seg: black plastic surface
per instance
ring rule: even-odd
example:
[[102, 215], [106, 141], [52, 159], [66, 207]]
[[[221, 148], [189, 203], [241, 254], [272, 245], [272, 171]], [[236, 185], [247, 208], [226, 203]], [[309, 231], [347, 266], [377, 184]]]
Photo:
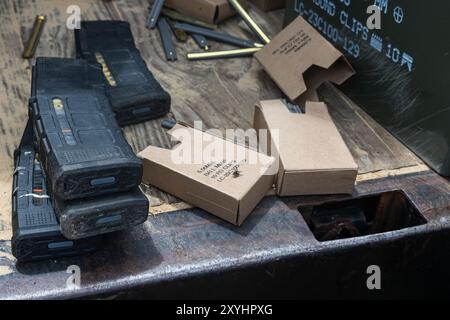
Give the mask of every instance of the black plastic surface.
[[61, 226], [62, 233], [69, 239], [78, 239], [95, 236], [102, 234], [128, 229], [143, 223], [148, 219], [149, 203], [147, 199], [137, 187], [136, 189], [128, 192], [109, 195], [99, 197], [76, 200], [65, 202], [57, 198], [53, 198], [53, 204]]
[[[450, 2], [445, 0], [432, 1], [384, 0], [336, 1], [288, 0], [285, 24], [289, 23], [300, 14], [305, 19], [334, 45], [344, 53], [356, 71], [356, 75], [340, 87], [346, 94], [440, 174], [444, 176], [450, 176], [450, 94], [448, 88], [450, 84], [450, 43], [448, 39]], [[371, 15], [367, 14], [367, 8], [375, 3], [381, 10], [380, 29], [369, 30], [366, 23]]]
[[97, 237], [74, 241], [66, 239], [62, 234], [54, 211], [50, 203], [45, 185], [43, 172], [39, 162], [35, 158], [35, 153], [33, 147], [29, 146], [17, 150], [15, 154], [15, 170], [13, 182], [12, 209], [12, 223], [13, 227], [12, 250], [14, 256], [21, 262], [25, 262], [50, 259], [83, 254], [95, 251], [97, 247], [101, 244], [101, 238]]
[[142, 162], [136, 156], [124, 137], [105, 94], [103, 84], [99, 85], [102, 77], [99, 64], [90, 64], [84, 60], [56, 58], [38, 58], [33, 69], [32, 97], [30, 101], [30, 116], [32, 120], [39, 153], [44, 169], [50, 194], [63, 200], [69, 200], [127, 191], [139, 186], [142, 176]]
[[92, 63], [102, 63], [106, 75], [104, 79], [111, 104], [120, 125], [133, 124], [161, 117], [170, 111], [171, 97], [161, 86], [149, 70], [139, 51], [135, 46], [134, 39], [128, 23], [123, 21], [82, 21], [80, 30], [75, 30], [75, 36], [77, 52], [77, 57], [85, 59]]

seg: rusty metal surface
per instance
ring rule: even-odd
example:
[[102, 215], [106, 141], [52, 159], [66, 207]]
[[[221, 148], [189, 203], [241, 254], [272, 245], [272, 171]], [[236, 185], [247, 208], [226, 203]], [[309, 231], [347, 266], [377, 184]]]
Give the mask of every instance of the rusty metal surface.
[[[446, 285], [449, 255], [450, 182], [430, 172], [388, 177], [400, 173], [415, 171], [420, 164], [414, 156], [350, 101], [331, 88], [323, 93], [324, 100], [329, 102], [332, 115], [360, 167], [364, 182], [359, 183], [354, 196], [403, 189], [428, 220], [426, 225], [399, 231], [352, 239], [322, 243], [316, 242], [296, 206], [319, 203], [336, 197], [306, 197], [282, 199], [271, 197], [264, 200], [241, 228], [233, 227], [199, 210], [183, 211], [151, 217], [145, 225], [130, 231], [109, 236], [103, 249], [89, 256], [30, 264], [16, 265], [11, 253], [10, 241], [0, 241], [0, 298], [10, 298], [147, 297], [227, 298], [340, 296], [350, 291], [357, 296], [364, 296], [365, 268], [369, 263], [379, 263], [387, 273], [387, 286], [410, 289], [402, 280], [407, 278]], [[249, 60], [218, 61], [213, 64], [204, 63], [192, 64], [183, 59], [175, 66], [166, 63], [157, 33], [149, 33], [142, 22], [147, 15], [148, 0], [116, 1], [83, 0], [77, 2], [88, 19], [122, 19], [130, 22], [138, 45], [146, 60], [167, 89], [173, 88], [175, 118], [189, 123], [201, 118], [210, 128], [251, 127], [254, 102], [259, 98], [279, 97], [279, 92], [258, 65]], [[31, 24], [37, 12], [50, 12], [45, 39], [41, 42], [38, 55], [71, 57], [75, 53], [72, 32], [64, 27], [66, 19], [65, 10], [72, 0], [0, 1], [0, 15], [5, 22], [0, 37], [9, 46], [0, 46], [3, 84], [0, 88], [1, 109], [0, 138], [4, 152], [0, 156], [4, 168], [0, 172], [0, 217], [0, 239], [8, 239], [10, 235], [10, 219], [11, 153], [20, 138], [26, 113], [25, 105], [29, 94], [29, 66], [15, 54], [22, 51], [25, 27]], [[157, 121], [126, 129], [127, 136], [137, 151], [149, 144], [164, 145], [165, 141]], [[252, 10], [264, 28], [274, 34], [280, 30], [282, 12], [264, 13]], [[82, 287], [76, 290], [66, 289], [67, 269], [71, 264], [80, 266], [82, 273]], [[243, 36], [247, 35], [234, 18], [222, 26], [224, 31]], [[196, 49], [195, 42], [182, 50]]]
[[[450, 186], [447, 181], [431, 172], [408, 175], [359, 184], [354, 196], [369, 194], [398, 189], [404, 190], [429, 222], [425, 225], [393, 232], [351, 239], [320, 243], [316, 241], [298, 211], [297, 206], [326, 201], [336, 197], [279, 198], [269, 197], [264, 200], [241, 228], [231, 226], [200, 210], [182, 211], [153, 217], [143, 226], [129, 232], [111, 235], [105, 248], [90, 256], [31, 264], [17, 265], [8, 256], [0, 257], [0, 266], [11, 269], [11, 273], [0, 276], [0, 298], [74, 298], [123, 294], [127, 296], [170, 297], [246, 297], [251, 287], [259, 289], [254, 294], [284, 296], [282, 292], [266, 292], [270, 287], [286, 283], [308, 286], [297, 292], [307, 296], [317, 294], [317, 288], [327, 287], [330, 294], [339, 294], [341, 287], [365, 276], [362, 266], [378, 261], [391, 271], [392, 277], [401, 269], [410, 274], [436, 264], [443, 264], [448, 257], [450, 226]], [[75, 290], [66, 288], [67, 266], [77, 264], [82, 269], [82, 287]], [[212, 285], [222, 289], [214, 293], [208, 292]], [[286, 285], [284, 293], [291, 292]], [[6, 241], [1, 246], [10, 246]], [[436, 251], [440, 245], [442, 250]]]

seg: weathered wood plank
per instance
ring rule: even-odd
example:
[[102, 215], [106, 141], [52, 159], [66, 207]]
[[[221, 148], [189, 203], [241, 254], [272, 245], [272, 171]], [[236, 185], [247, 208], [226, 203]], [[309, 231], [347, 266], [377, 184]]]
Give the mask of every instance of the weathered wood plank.
[[[199, 50], [196, 44], [191, 40], [186, 44], [177, 44], [179, 61], [173, 63], [167, 62], [162, 47], [159, 32], [155, 30], [149, 30], [144, 26], [148, 13], [148, 2], [144, 0], [129, 1], [120, 0], [104, 3], [115, 18], [125, 20], [130, 22], [135, 41], [143, 56], [155, 76], [172, 95], [172, 114], [175, 119], [191, 124], [195, 121], [202, 121], [205, 128], [218, 128], [223, 130], [229, 128], [251, 128], [253, 116], [253, 106], [259, 97], [277, 97], [281, 94], [273, 83], [269, 81], [259, 65], [252, 59], [242, 59], [200, 62], [189, 62], [186, 57], [187, 52]], [[170, 139], [160, 125], [159, 120], [125, 128], [125, 134], [135, 150], [139, 151], [150, 145], [165, 147], [170, 147]], [[177, 199], [151, 188], [147, 190], [153, 206], [158, 206], [165, 203], [177, 203]], [[243, 37], [248, 37], [248, 31], [236, 23], [239, 19], [232, 19], [220, 27], [228, 32]], [[259, 20], [265, 28], [272, 21], [270, 30], [275, 34], [281, 27], [281, 20], [278, 15], [272, 13], [267, 21], [258, 15]], [[211, 47], [215, 50], [228, 47], [214, 42]]]
[[[145, 29], [145, 23], [148, 13], [148, 1], [144, 0], [130, 1], [119, 0], [108, 3], [118, 12], [118, 17], [131, 23], [133, 33], [138, 47], [153, 72], [167, 90], [172, 94], [173, 100], [172, 109], [176, 120], [192, 123], [197, 120], [203, 121], [206, 128], [250, 128], [253, 115], [253, 106], [259, 97], [279, 97], [279, 91], [274, 85], [265, 81], [267, 78], [256, 61], [252, 59], [239, 59], [193, 62], [189, 62], [186, 57], [187, 52], [199, 50], [195, 43], [191, 40], [186, 44], [177, 45], [179, 61], [175, 62], [167, 62], [162, 48], [158, 30]], [[246, 31], [238, 25], [238, 18], [230, 20], [221, 26], [223, 30], [241, 37], [247, 37]], [[142, 134], [135, 134], [130, 138], [137, 146], [142, 140]], [[228, 47], [222, 44], [212, 43], [212, 51]], [[138, 126], [125, 129], [127, 133], [136, 130]], [[276, 24], [281, 28], [279, 18]], [[276, 27], [272, 26], [271, 31]]]
[[0, 1], [0, 16], [2, 20], [2, 28], [0, 28], [0, 141], [0, 235], [5, 235], [10, 228], [10, 218], [11, 206], [10, 202], [11, 192], [12, 170], [13, 165], [11, 161], [15, 147], [18, 143], [23, 130], [26, 119], [26, 104], [29, 88], [29, 80], [28, 63], [21, 58], [23, 47], [20, 34], [20, 27], [17, 9], [13, 0]]
[[[203, 121], [204, 128], [217, 128], [222, 130], [232, 128], [251, 129], [253, 117], [253, 106], [258, 99], [280, 98], [280, 92], [255, 60], [250, 58], [225, 60], [188, 62], [185, 56], [187, 52], [200, 51], [192, 39], [186, 44], [177, 44], [179, 60], [175, 62], [166, 62], [158, 31], [145, 29], [149, 1], [145, 0], [117, 0], [113, 1], [89, 0], [42, 0], [38, 1], [24, 0], [8, 0], [0, 2], [0, 15], [4, 26], [0, 31], [0, 43], [7, 44], [0, 46], [0, 130], [1, 153], [0, 182], [0, 223], [1, 239], [10, 238], [10, 193], [12, 166], [12, 154], [20, 139], [27, 115], [26, 105], [30, 89], [30, 62], [21, 59], [23, 46], [37, 14], [46, 14], [48, 19], [36, 56], [75, 57], [73, 31], [66, 29], [67, 7], [76, 4], [82, 9], [82, 19], [121, 19], [130, 22], [137, 45], [151, 70], [173, 97], [172, 118], [192, 124], [195, 120]], [[412, 154], [357, 107], [333, 91], [328, 90], [328, 97], [331, 113], [360, 166], [363, 174], [374, 171], [391, 170], [420, 163]], [[125, 135], [135, 151], [140, 151], [149, 145], [170, 147], [170, 139], [160, 125], [160, 119], [125, 128]], [[249, 12], [272, 37], [282, 28], [282, 10], [266, 14], [253, 8]], [[153, 205], [162, 208], [176, 208], [179, 200], [153, 188], [145, 188]], [[236, 17], [221, 25], [220, 29], [244, 38], [253, 37], [246, 26]], [[212, 50], [220, 50], [230, 46], [212, 42]], [[173, 202], [174, 206], [164, 206]]]

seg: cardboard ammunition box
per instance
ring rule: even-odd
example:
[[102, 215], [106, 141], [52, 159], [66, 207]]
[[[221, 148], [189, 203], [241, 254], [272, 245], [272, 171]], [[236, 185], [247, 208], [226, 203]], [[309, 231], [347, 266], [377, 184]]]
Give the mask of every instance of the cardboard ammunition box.
[[255, 108], [254, 128], [258, 130], [263, 129], [269, 130], [271, 146], [266, 146], [273, 157], [279, 156], [279, 170], [276, 182], [277, 194], [281, 196], [316, 195], [333, 194], [352, 194], [358, 171], [357, 165], [331, 117], [325, 104], [318, 102], [306, 102], [306, 113], [292, 113], [281, 100], [261, 101]]
[[273, 169], [274, 159], [270, 157], [206, 132], [179, 124], [169, 131], [170, 136], [181, 142], [171, 150], [150, 146], [138, 155], [143, 159], [144, 169], [143, 182], [174, 195], [187, 202], [213, 214], [235, 225], [241, 225], [256, 206], [272, 187], [277, 169]]
[[286, 0], [249, 0], [260, 9], [264, 11], [270, 11], [284, 8], [286, 4]]
[[353, 69], [344, 56], [302, 18], [298, 17], [280, 33], [263, 49], [255, 55], [266, 71], [284, 93], [288, 96], [290, 100], [302, 105], [310, 94], [314, 91], [322, 84], [327, 81], [337, 84], [341, 84], [355, 73]]
[[[165, 6], [171, 9], [175, 10], [184, 15], [212, 24], [217, 24], [231, 17], [237, 13], [229, 4], [227, 0], [188, 0], [190, 1], [182, 0], [165, 0]], [[246, 5], [248, 4], [245, 1], [241, 4]]]

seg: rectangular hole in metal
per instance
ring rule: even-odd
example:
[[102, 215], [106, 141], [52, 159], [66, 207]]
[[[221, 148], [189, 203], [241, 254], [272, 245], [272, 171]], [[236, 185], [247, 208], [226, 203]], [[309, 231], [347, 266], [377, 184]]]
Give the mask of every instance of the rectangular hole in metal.
[[394, 191], [376, 195], [341, 201], [330, 202], [315, 206], [300, 206], [299, 210], [317, 240], [321, 242], [359, 237], [404, 229], [428, 223], [403, 191]]

